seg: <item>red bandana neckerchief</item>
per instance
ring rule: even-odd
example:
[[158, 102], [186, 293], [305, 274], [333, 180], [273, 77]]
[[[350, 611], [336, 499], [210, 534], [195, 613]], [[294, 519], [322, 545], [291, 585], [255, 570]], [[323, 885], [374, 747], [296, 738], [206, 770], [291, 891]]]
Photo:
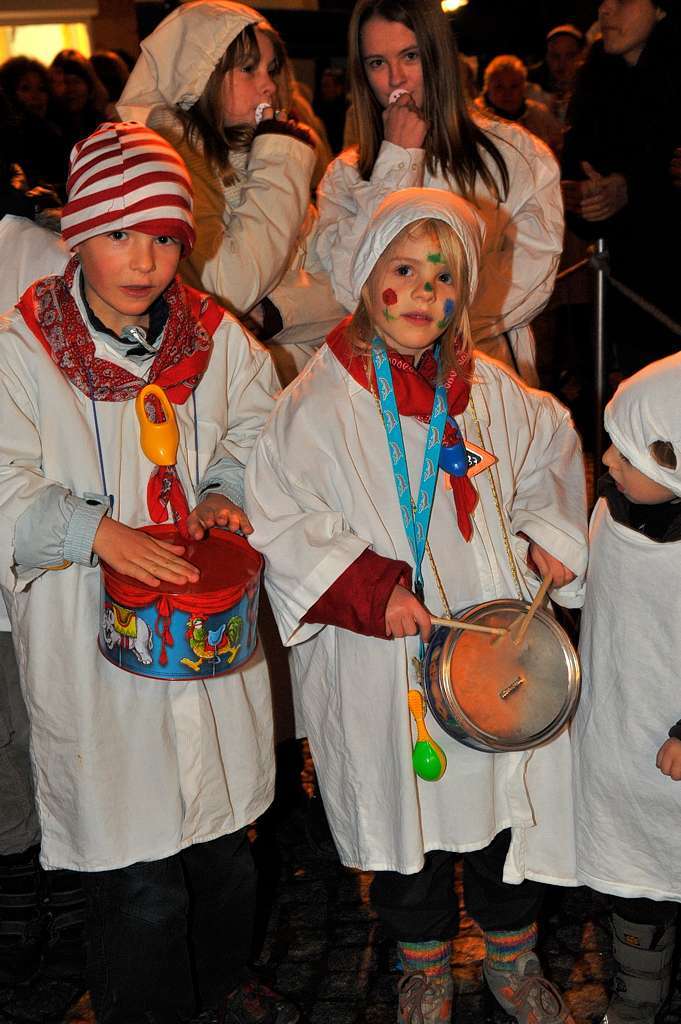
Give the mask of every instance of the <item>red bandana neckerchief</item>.
[[27, 325], [46, 350], [56, 365], [75, 387], [92, 400], [114, 402], [132, 400], [146, 383], [155, 383], [163, 387], [173, 404], [184, 404], [205, 373], [212, 353], [212, 337], [223, 317], [223, 310], [210, 297], [184, 285], [176, 277], [164, 293], [169, 312], [160, 347], [146, 380], [109, 361], [96, 357], [94, 344], [71, 291], [79, 260], [73, 256], [62, 275], [43, 278], [28, 288], [17, 305]]
[[[400, 415], [413, 416], [425, 424], [430, 423], [438, 369], [437, 363], [431, 351], [424, 352], [417, 369], [408, 358], [387, 347], [387, 352], [392, 372], [394, 391]], [[335, 356], [357, 383], [369, 391], [373, 391], [367, 376], [366, 361], [352, 346], [346, 335], [346, 330], [351, 318], [347, 317], [327, 336], [327, 344]], [[468, 476], [458, 477], [450, 476], [459, 530], [466, 541], [470, 541], [473, 534], [471, 516], [477, 504], [478, 495]], [[452, 417], [465, 411], [469, 401], [470, 385], [452, 369], [444, 382], [448, 398], [448, 409]], [[452, 446], [457, 438], [454, 428], [448, 423], [445, 428], [443, 443], [444, 447]]]

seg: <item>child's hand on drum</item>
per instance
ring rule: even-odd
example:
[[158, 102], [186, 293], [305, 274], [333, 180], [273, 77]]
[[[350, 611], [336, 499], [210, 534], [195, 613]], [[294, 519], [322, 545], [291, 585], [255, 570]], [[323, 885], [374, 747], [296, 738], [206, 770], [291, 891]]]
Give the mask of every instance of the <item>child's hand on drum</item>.
[[253, 528], [248, 518], [243, 510], [224, 495], [219, 493], [213, 493], [206, 496], [188, 517], [187, 526], [190, 536], [196, 540], [201, 540], [210, 528], [215, 527], [227, 528], [231, 533], [240, 531], [245, 534], [253, 533]]
[[674, 738], [669, 738], [662, 746], [658, 752], [656, 760], [656, 765], [663, 774], [668, 776], [675, 781], [681, 781], [681, 740]]
[[543, 579], [550, 573], [552, 581], [551, 587], [557, 589], [567, 585], [575, 579], [576, 575], [558, 559], [535, 542], [531, 540], [528, 551], [528, 563], [532, 569], [536, 569], [538, 575]]
[[150, 586], [157, 586], [162, 581], [184, 585], [189, 582], [196, 583], [201, 573], [191, 563], [180, 557], [185, 551], [185, 546], [173, 545], [105, 516], [101, 521], [94, 538], [93, 551], [114, 570]]
[[409, 636], [420, 633], [424, 643], [428, 641], [432, 626], [430, 615], [415, 595], [409, 590], [398, 583], [394, 588], [387, 603], [385, 615], [385, 627], [388, 638]]

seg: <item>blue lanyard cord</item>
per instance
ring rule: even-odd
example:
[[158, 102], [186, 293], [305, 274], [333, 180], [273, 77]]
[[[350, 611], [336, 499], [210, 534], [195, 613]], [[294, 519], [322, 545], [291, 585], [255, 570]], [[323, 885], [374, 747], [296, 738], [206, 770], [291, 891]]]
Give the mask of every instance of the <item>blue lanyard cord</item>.
[[376, 375], [378, 395], [403, 523], [414, 561], [415, 569], [415, 588], [419, 596], [423, 596], [422, 564], [425, 551], [438, 472], [440, 452], [448, 413], [446, 389], [441, 382], [436, 386], [425, 449], [417, 500], [413, 503], [401, 423], [394, 388], [390, 363], [383, 344], [377, 337], [372, 344], [372, 359]]

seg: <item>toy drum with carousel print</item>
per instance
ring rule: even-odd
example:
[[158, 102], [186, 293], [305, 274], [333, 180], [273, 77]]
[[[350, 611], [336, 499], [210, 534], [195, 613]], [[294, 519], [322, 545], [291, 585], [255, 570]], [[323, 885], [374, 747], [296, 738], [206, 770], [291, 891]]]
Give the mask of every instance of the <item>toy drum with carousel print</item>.
[[181, 538], [173, 524], [141, 527], [144, 531], [161, 540], [186, 546], [184, 557], [200, 570], [199, 582], [180, 586], [162, 581], [155, 589], [121, 574], [102, 563], [99, 649], [108, 661], [127, 672], [166, 681], [214, 678], [242, 668], [256, 648], [259, 588], [263, 559], [242, 536], [215, 528], [202, 541], [188, 541]]

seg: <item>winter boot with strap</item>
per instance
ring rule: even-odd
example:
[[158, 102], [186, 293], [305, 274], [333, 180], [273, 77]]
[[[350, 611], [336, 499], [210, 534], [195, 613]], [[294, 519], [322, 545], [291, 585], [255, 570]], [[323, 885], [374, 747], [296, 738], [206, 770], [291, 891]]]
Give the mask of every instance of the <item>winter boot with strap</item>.
[[613, 931], [613, 951], [616, 964], [616, 972], [613, 984], [613, 995], [602, 1024], [654, 1024], [669, 995], [671, 979], [671, 962], [674, 948], [675, 930], [673, 922], [661, 925], [651, 925], [628, 922], [614, 912], [611, 919]]
[[0, 984], [14, 985], [26, 980], [35, 973], [39, 966], [42, 934], [40, 895], [40, 878], [38, 862], [38, 849], [37, 845], [22, 853], [0, 856]]

